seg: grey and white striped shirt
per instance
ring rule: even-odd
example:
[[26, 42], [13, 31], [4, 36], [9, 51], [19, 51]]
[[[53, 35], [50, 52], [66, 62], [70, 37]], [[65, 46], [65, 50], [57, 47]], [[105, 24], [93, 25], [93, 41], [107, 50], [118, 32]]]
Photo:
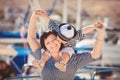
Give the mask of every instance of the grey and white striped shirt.
[[[51, 57], [46, 63], [44, 69], [42, 71], [42, 80], [74, 80], [74, 76], [78, 68], [79, 68], [88, 64], [94, 60], [92, 58], [90, 52], [84, 52], [80, 54], [76, 53], [78, 54], [73, 54], [71, 57], [71, 58], [68, 63], [67, 65], [67, 69], [66, 72], [62, 72], [55, 67], [54, 65], [56, 61]], [[35, 56], [38, 60], [41, 58], [41, 48], [38, 49], [34, 52]]]

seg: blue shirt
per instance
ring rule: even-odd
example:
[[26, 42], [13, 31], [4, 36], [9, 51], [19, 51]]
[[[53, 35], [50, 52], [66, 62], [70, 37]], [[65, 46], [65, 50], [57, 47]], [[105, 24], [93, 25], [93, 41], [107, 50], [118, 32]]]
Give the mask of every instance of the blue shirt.
[[[68, 63], [67, 65], [67, 69], [66, 72], [63, 72], [57, 69], [54, 65], [56, 62], [52, 57], [47, 61], [43, 70], [42, 71], [42, 79], [45, 80], [74, 80], [74, 76], [76, 72], [78, 69], [79, 68], [88, 64], [94, 60], [92, 58], [90, 52], [84, 52], [80, 54], [76, 53], [78, 54], [73, 54], [71, 57], [71, 58]], [[34, 54], [37, 60], [38, 58], [38, 61], [41, 57], [41, 48], [37, 49], [34, 53]]]

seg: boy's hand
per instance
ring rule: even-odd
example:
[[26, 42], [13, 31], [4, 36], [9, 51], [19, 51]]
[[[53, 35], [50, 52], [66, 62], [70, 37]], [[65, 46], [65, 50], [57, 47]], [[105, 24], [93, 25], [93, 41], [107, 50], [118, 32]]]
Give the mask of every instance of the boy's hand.
[[47, 14], [44, 10], [37, 9], [37, 11], [36, 9], [33, 13], [33, 17], [34, 16], [38, 19], [39, 18], [46, 21], [49, 21], [50, 19]]
[[98, 21], [97, 20], [94, 24], [95, 27], [98, 28], [103, 28], [104, 26], [102, 22]]
[[105, 28], [102, 22], [98, 21], [97, 20], [94, 24], [96, 31], [101, 33], [104, 32]]

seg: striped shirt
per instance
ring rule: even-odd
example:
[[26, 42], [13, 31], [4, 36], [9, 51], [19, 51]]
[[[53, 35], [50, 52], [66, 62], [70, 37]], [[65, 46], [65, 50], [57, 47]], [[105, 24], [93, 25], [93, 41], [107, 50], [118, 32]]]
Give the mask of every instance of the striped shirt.
[[[75, 34], [75, 38], [74, 36], [71, 40], [67, 41], [67, 45], [66, 43], [65, 46], [70, 46], [74, 47], [76, 43], [76, 40], [81, 40], [82, 38], [82, 30], [78, 30], [76, 36]], [[57, 23], [54, 22], [56, 21], [50, 20], [48, 27], [48, 29], [53, 30], [55, 30], [58, 34], [59, 36], [59, 27]]]
[[[62, 72], [55, 67], [54, 65], [56, 62], [51, 56], [48, 61], [47, 61], [43, 70], [42, 71], [42, 79], [45, 80], [74, 80], [74, 76], [76, 72], [78, 69], [79, 68], [88, 64], [94, 60], [92, 58], [90, 52], [84, 52], [80, 54], [76, 53], [78, 54], [73, 54], [71, 57], [71, 58], [68, 63], [67, 65], [67, 69], [66, 72]], [[35, 56], [38, 60], [41, 58], [41, 48], [38, 49], [34, 52]]]

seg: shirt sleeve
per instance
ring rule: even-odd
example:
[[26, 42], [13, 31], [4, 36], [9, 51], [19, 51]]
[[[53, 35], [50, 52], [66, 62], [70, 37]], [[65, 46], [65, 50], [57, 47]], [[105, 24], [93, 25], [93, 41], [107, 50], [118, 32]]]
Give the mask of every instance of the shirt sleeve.
[[75, 37], [74, 38], [78, 40], [81, 40], [83, 38], [82, 33], [82, 29], [81, 29], [79, 30], [78, 30]]
[[93, 61], [95, 60], [91, 57], [91, 53], [89, 52], [84, 52], [80, 54], [78, 53], [73, 56], [72, 62], [76, 64], [75, 65], [76, 69], [81, 68], [79, 67], [83, 66], [87, 65]]
[[57, 33], [59, 31], [59, 27], [57, 23], [55, 21], [51, 20], [50, 21], [48, 27], [50, 30], [55, 30]]
[[40, 60], [42, 52], [40, 51], [43, 49], [39, 48], [34, 52], [35, 59]]

